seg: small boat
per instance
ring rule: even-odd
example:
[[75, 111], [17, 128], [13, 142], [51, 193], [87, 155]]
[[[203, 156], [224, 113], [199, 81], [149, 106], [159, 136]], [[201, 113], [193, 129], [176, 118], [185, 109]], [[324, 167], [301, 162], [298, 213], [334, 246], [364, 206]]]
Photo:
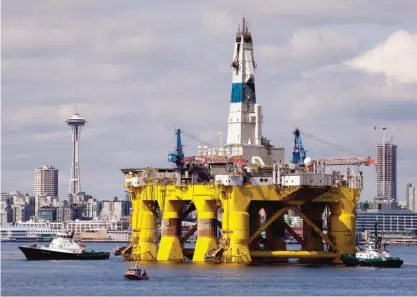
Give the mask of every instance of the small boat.
[[375, 231], [374, 236], [370, 240], [366, 242], [366, 247], [364, 251], [357, 252], [352, 254], [342, 254], [341, 259], [346, 266], [357, 266], [376, 267], [399, 268], [403, 264], [403, 260], [397, 257], [391, 257], [390, 253], [386, 250], [385, 245], [382, 248], [382, 237], [379, 237], [377, 231], [377, 225], [375, 222]]
[[23, 253], [28, 260], [104, 260], [110, 258], [110, 253], [104, 252], [85, 251], [85, 245], [83, 245], [73, 239], [74, 233], [73, 231], [71, 234], [65, 232], [61, 233], [57, 233], [53, 239], [49, 246], [39, 245], [22, 246], [18, 247]]
[[149, 280], [149, 278], [145, 270], [142, 271], [137, 262], [134, 267], [128, 269], [124, 274], [125, 279], [134, 280]]

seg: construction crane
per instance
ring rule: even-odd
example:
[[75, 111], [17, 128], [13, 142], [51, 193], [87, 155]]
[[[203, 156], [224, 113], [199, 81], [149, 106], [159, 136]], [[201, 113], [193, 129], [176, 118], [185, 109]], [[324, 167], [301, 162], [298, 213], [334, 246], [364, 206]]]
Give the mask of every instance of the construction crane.
[[340, 150], [347, 152], [358, 157], [353, 158], [328, 158], [316, 159], [309, 162], [311, 167], [316, 162], [325, 165], [333, 166], [340, 165], [361, 165], [368, 166], [372, 165], [376, 166], [377, 163], [370, 157], [365, 157], [361, 154], [352, 150], [343, 147], [325, 140], [306, 132], [296, 129], [300, 134], [308, 137], [319, 142], [332, 146]]
[[293, 134], [295, 135], [294, 140], [294, 147], [293, 154], [292, 163], [297, 164], [299, 164], [300, 167], [304, 167], [304, 161], [306, 158], [306, 152], [303, 145], [302, 140], [299, 129], [297, 128], [294, 129]]

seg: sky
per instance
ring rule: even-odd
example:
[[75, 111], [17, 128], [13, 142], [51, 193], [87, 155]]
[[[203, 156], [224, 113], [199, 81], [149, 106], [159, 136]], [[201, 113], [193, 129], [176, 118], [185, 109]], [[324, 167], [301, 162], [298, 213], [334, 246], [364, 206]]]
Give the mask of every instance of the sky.
[[[232, 73], [231, 65], [236, 31], [244, 16], [249, 20], [249, 28], [253, 35], [257, 67], [255, 76], [257, 101], [264, 109], [264, 135], [276, 146], [285, 146], [287, 160], [291, 157], [294, 127], [375, 159], [375, 144], [382, 139], [382, 126], [386, 125], [388, 134], [398, 146], [398, 198], [404, 201], [406, 183], [417, 183], [417, 38], [416, 1], [330, 1], [201, 1], [59, 0], [3, 0], [1, 12], [1, 74], [2, 80], [1, 123], [1, 192], [18, 191], [33, 194], [34, 168], [44, 165], [52, 165], [59, 169], [59, 196], [66, 199], [71, 165], [71, 133], [65, 122], [76, 111], [88, 121], [81, 134], [80, 161], [82, 190], [101, 200], [123, 197], [123, 176], [119, 169], [151, 166], [168, 168], [167, 154], [175, 148], [175, 128], [180, 128], [215, 146], [219, 141], [219, 131], [226, 137]], [[354, 157], [349, 154], [304, 136], [303, 141], [309, 157]], [[363, 168], [365, 180], [361, 200], [372, 200], [376, 191], [374, 167]], [[184, 136], [185, 152], [189, 155], [196, 154], [198, 142]]]

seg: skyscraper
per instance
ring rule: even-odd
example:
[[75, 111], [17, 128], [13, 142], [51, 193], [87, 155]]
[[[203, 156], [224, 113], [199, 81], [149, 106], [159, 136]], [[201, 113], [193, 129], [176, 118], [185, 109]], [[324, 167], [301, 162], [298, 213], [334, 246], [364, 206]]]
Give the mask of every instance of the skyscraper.
[[384, 136], [382, 144], [377, 144], [376, 148], [377, 154], [377, 200], [391, 200], [395, 202], [397, 201], [397, 145], [394, 144], [392, 137], [390, 141], [385, 141], [385, 127], [384, 130]]
[[410, 183], [411, 184], [407, 184], [406, 193], [406, 201], [407, 209], [408, 209], [414, 212], [417, 212], [417, 188], [415, 187]]
[[50, 206], [47, 200], [51, 201], [52, 197], [58, 197], [58, 170], [51, 166], [44, 165], [35, 169], [34, 188], [35, 186], [35, 215], [38, 215], [38, 211], [40, 207]]
[[66, 121], [67, 125], [71, 127], [72, 135], [73, 151], [72, 158], [71, 173], [69, 183], [69, 193], [72, 198], [72, 202], [76, 204], [79, 203], [79, 194], [81, 191], [80, 167], [79, 164], [79, 144], [81, 131], [81, 127], [84, 126], [87, 121], [81, 117], [77, 112], [73, 116]]
[[35, 197], [39, 197], [43, 196], [44, 197], [48, 196], [53, 197], [58, 197], [58, 170], [51, 166], [44, 165], [40, 167], [35, 169], [35, 179], [34, 183], [35, 189]]

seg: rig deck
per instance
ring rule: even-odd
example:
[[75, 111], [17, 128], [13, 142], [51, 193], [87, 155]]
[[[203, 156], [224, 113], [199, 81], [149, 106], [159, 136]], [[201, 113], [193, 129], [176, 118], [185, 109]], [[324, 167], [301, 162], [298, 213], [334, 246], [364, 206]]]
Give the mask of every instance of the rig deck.
[[[182, 183], [178, 185], [175, 170], [146, 168], [136, 170], [132, 169], [122, 170], [126, 178], [125, 187], [131, 192], [132, 206], [132, 248], [128, 259], [133, 260], [183, 261], [186, 254], [191, 255], [194, 262], [246, 263], [278, 260], [282, 262], [289, 258], [314, 259], [317, 263], [317, 258], [322, 262], [340, 263], [339, 255], [343, 253], [351, 253], [355, 251], [355, 207], [360, 195], [360, 187], [353, 187], [362, 184], [358, 177], [354, 182], [341, 182], [330, 185], [306, 185], [302, 184], [286, 186], [272, 184], [262, 185], [245, 184], [239, 185], [227, 185], [228, 178], [243, 181], [243, 176], [231, 176], [225, 175], [222, 184], [218, 178], [217, 182], [204, 184]], [[284, 221], [283, 215], [290, 210], [298, 214], [304, 221], [302, 238]], [[288, 177], [308, 180], [310, 183], [316, 179], [324, 180], [338, 175], [306, 173], [294, 174], [281, 176], [282, 182]], [[181, 221], [194, 210], [198, 211], [196, 224], [187, 234], [181, 235]], [[287, 251], [284, 236], [285, 228], [301, 244], [302, 251]], [[197, 232], [197, 242], [193, 251], [184, 251], [184, 243], [193, 232]], [[260, 214], [262, 208], [266, 214], [266, 221], [261, 225]], [[161, 237], [158, 243], [158, 226], [157, 221], [161, 217], [160, 230]], [[221, 223], [218, 219], [219, 208], [223, 210]], [[218, 227], [221, 231], [221, 238], [216, 237]], [[323, 230], [324, 220], [327, 226], [327, 235]], [[267, 181], [271, 182], [271, 177], [263, 177]], [[265, 231], [266, 237], [260, 236]]]

